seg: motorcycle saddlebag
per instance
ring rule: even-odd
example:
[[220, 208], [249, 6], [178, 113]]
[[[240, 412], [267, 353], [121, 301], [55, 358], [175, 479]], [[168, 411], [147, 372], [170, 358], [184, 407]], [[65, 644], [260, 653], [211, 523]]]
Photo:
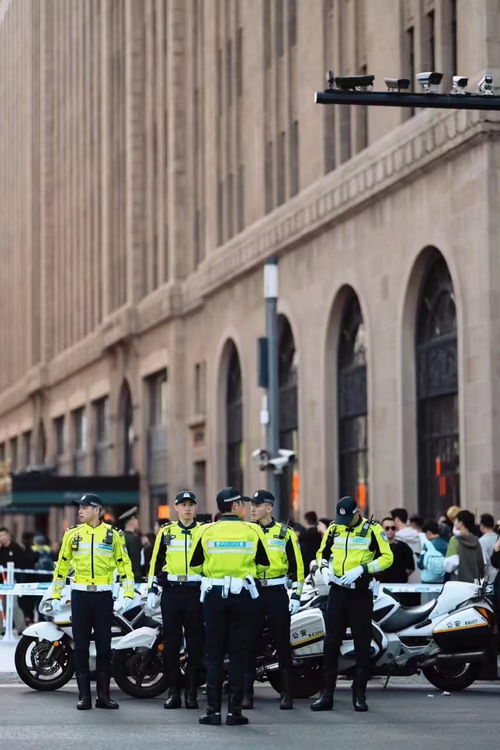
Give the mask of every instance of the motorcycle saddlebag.
[[453, 613], [444, 618], [437, 623], [433, 631], [433, 637], [437, 645], [445, 652], [451, 653], [463, 651], [479, 650], [487, 647], [491, 640], [492, 633], [488, 620], [475, 608], [469, 607]]
[[320, 609], [316, 608], [312, 608], [298, 613], [291, 618], [291, 623], [290, 640], [294, 656], [306, 656], [321, 655], [323, 652], [325, 631], [325, 627], [323, 615]]

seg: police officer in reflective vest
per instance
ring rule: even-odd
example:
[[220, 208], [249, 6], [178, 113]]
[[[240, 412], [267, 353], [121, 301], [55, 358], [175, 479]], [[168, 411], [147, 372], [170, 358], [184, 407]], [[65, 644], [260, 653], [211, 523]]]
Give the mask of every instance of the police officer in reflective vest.
[[356, 671], [352, 687], [354, 711], [367, 711], [366, 689], [370, 668], [370, 647], [372, 628], [373, 597], [371, 588], [373, 575], [389, 567], [393, 561], [393, 554], [381, 525], [362, 517], [352, 497], [344, 497], [337, 504], [335, 521], [331, 523], [322, 541], [317, 557], [321, 573], [330, 587], [326, 620], [326, 631], [324, 657], [323, 688], [318, 699], [311, 704], [311, 709], [317, 711], [333, 709], [333, 694], [336, 683], [339, 653], [347, 627], [351, 627], [356, 657]]
[[[277, 653], [282, 683], [280, 709], [288, 710], [293, 708], [293, 691], [292, 652], [290, 642], [290, 616], [298, 612], [304, 577], [304, 569], [302, 557], [294, 530], [286, 524], [278, 522], [271, 516], [275, 499], [272, 493], [266, 490], [257, 490], [251, 499], [251, 520], [261, 525], [271, 566], [257, 575], [261, 589], [258, 602], [259, 610], [255, 646], [266, 624], [270, 631]], [[253, 708], [253, 682], [255, 677], [256, 653], [254, 648], [251, 659], [250, 672], [246, 675], [243, 708]], [[286, 586], [291, 581], [292, 594], [289, 599]]]
[[96, 708], [117, 709], [120, 705], [110, 699], [111, 649], [111, 632], [113, 616], [113, 598], [112, 593], [115, 573], [117, 569], [127, 599], [132, 602], [134, 595], [134, 581], [129, 557], [125, 545], [123, 532], [102, 521], [102, 502], [99, 496], [85, 493], [78, 502], [79, 506], [78, 517], [81, 523], [68, 529], [65, 533], [54, 573], [52, 587], [52, 612], [57, 613], [61, 606], [61, 595], [70, 567], [74, 570], [71, 599], [72, 609], [72, 627], [75, 646], [74, 651], [76, 677], [79, 691], [78, 710], [87, 710], [92, 708], [89, 667], [89, 646], [93, 629], [96, 648]]
[[203, 575], [201, 587], [205, 626], [207, 682], [207, 712], [199, 720], [200, 724], [221, 725], [221, 703], [224, 655], [229, 655], [229, 693], [226, 725], [248, 724], [248, 720], [241, 712], [245, 672], [248, 666], [254, 625], [258, 612], [256, 599], [259, 594], [254, 578], [270, 565], [263, 533], [258, 525], [244, 521], [246, 498], [235, 488], [225, 488], [217, 494], [217, 505], [221, 514], [220, 520], [202, 527], [200, 535], [194, 545], [190, 563], [192, 568]]
[[192, 545], [196, 540], [202, 527], [195, 521], [196, 495], [189, 491], [183, 491], [176, 496], [174, 505], [179, 521], [164, 523], [157, 534], [150, 564], [148, 580], [149, 585], [147, 608], [150, 612], [157, 606], [159, 597], [158, 584], [162, 587], [161, 606], [165, 644], [164, 659], [169, 688], [169, 694], [163, 708], [172, 709], [181, 707], [179, 654], [184, 630], [188, 657], [186, 677], [185, 707], [193, 709], [198, 707], [197, 694], [203, 651], [203, 615], [200, 600], [200, 588], [201, 576], [192, 570], [189, 563]]

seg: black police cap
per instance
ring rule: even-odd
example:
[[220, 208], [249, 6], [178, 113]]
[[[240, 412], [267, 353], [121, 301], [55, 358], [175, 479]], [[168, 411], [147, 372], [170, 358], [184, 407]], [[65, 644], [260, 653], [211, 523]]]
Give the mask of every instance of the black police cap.
[[336, 516], [335, 523], [342, 525], [346, 525], [350, 524], [358, 510], [357, 504], [353, 498], [349, 496], [345, 496], [338, 501], [336, 508]]
[[189, 500], [193, 504], [197, 504], [196, 496], [193, 492], [189, 491], [184, 491], [177, 494], [175, 498], [174, 505], [179, 504]]
[[240, 491], [232, 487], [228, 487], [219, 491], [217, 495], [216, 500], [218, 504], [229, 504], [233, 502], [245, 502], [251, 499], [242, 495]]
[[270, 491], [266, 490], [258, 490], [252, 495], [251, 502], [255, 504], [261, 504], [265, 502], [272, 504], [276, 501], [274, 495]]
[[92, 507], [101, 509], [103, 507], [103, 503], [101, 499], [98, 495], [91, 493], [86, 493], [77, 501], [73, 501], [73, 504], [83, 507]]

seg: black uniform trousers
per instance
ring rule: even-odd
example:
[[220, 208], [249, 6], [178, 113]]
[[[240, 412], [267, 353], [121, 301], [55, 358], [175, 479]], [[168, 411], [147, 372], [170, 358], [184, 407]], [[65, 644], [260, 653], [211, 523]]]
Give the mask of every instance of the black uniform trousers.
[[206, 593], [203, 609], [205, 626], [207, 687], [221, 691], [224, 676], [223, 667], [225, 653], [229, 655], [229, 688], [239, 693], [243, 693], [245, 673], [248, 667], [250, 651], [252, 647], [255, 622], [258, 612], [258, 599], [253, 600], [247, 590], [242, 590], [240, 594], [228, 594], [227, 598], [222, 597], [221, 587], [216, 587]]
[[371, 589], [351, 589], [332, 584], [330, 588], [325, 624], [326, 630], [324, 653], [324, 669], [337, 676], [340, 648], [348, 626], [350, 627], [354, 642], [357, 673], [368, 678], [370, 669], [370, 648], [372, 632], [373, 595]]
[[71, 598], [72, 606], [72, 628], [75, 647], [74, 649], [75, 669], [77, 675], [89, 673], [89, 647], [93, 629], [96, 648], [96, 671], [108, 674], [111, 672], [111, 633], [113, 617], [113, 599], [111, 591], [92, 592], [73, 590]]
[[165, 650], [164, 655], [164, 662], [170, 688], [179, 688], [180, 670], [179, 659], [184, 629], [188, 657], [187, 664], [187, 669], [200, 669], [202, 661], [204, 641], [203, 612], [200, 600], [200, 585], [191, 583], [172, 583], [168, 582], [163, 585], [161, 604]]
[[260, 595], [257, 600], [258, 614], [255, 623], [254, 639], [249, 672], [251, 681], [255, 680], [255, 673], [257, 656], [262, 634], [267, 624], [272, 641], [276, 649], [280, 671], [292, 668], [292, 651], [290, 641], [290, 624], [289, 599], [285, 586], [275, 586], [273, 587], [259, 587]]

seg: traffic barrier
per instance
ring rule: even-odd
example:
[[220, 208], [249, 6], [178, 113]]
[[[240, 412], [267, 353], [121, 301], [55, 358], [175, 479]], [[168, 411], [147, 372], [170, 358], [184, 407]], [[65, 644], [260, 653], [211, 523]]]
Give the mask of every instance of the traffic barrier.
[[[0, 596], [5, 597], [5, 610], [4, 617], [5, 631], [2, 642], [16, 642], [13, 632], [14, 602], [14, 596], [41, 596], [48, 588], [51, 584], [51, 581], [17, 583], [14, 578], [16, 573], [44, 575], [51, 574], [51, 571], [47, 571], [15, 568], [13, 561], [4, 566], [0, 566], [0, 580], [4, 581], [0, 586]], [[4, 611], [2, 605], [0, 600], [0, 611]]]

